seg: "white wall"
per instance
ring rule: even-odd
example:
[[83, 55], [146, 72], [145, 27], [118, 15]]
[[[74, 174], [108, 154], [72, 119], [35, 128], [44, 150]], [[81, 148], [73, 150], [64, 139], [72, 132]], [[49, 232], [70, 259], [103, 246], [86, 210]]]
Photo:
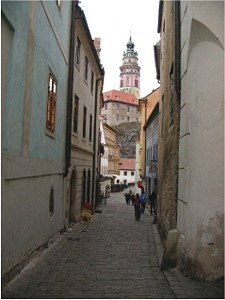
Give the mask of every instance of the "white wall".
[[[126, 181], [127, 185], [129, 183], [135, 183], [135, 170], [129, 171], [131, 170], [120, 170], [120, 175], [114, 175], [116, 176], [115, 181], [116, 184], [118, 179], [119, 181], [119, 183], [125, 183]], [[124, 175], [124, 172], [128, 173], [126, 174], [128, 175]], [[131, 174], [134, 173], [134, 175]]]
[[181, 58], [181, 108], [180, 131], [179, 166], [178, 209], [177, 226], [180, 233], [179, 245], [180, 249], [180, 265], [185, 264], [188, 255], [190, 272], [195, 272], [196, 276], [211, 279], [221, 277], [223, 261], [223, 248], [224, 188], [224, 155], [223, 151], [224, 141], [224, 64], [223, 33], [224, 27], [223, 2], [218, 1], [181, 1], [181, 45], [182, 49]]

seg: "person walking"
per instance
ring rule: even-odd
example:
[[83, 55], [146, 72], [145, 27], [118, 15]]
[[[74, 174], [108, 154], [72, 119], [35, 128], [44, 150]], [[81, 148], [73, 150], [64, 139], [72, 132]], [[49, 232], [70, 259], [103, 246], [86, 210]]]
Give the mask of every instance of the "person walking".
[[135, 213], [135, 217], [136, 221], [140, 220], [140, 198], [138, 192], [135, 197], [134, 204]]
[[151, 215], [154, 214], [156, 214], [156, 194], [154, 190], [150, 196], [149, 195], [150, 205], [150, 211]]
[[124, 194], [127, 205], [130, 205], [131, 195], [131, 194], [126, 192], [125, 194]]
[[132, 205], [134, 205], [135, 199], [135, 194], [133, 192], [131, 195], [131, 199]]
[[143, 213], [144, 214], [146, 202], [146, 196], [144, 192], [143, 191], [140, 197], [140, 213]]

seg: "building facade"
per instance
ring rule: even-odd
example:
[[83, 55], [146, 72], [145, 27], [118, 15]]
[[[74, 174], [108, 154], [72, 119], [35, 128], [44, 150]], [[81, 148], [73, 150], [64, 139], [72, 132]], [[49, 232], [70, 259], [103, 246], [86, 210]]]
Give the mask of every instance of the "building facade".
[[72, 2], [64, 2], [62, 7], [58, 1], [51, 2], [47, 1], [1, 1], [2, 69], [2, 115], [2, 244], [2, 276], [4, 280], [12, 270], [19, 270], [21, 264], [33, 251], [46, 244], [49, 239], [64, 229], [65, 206], [63, 201], [64, 195], [65, 155], [66, 116], [68, 94], [69, 58], [70, 33], [72, 10]]
[[223, 150], [224, 142], [224, 16], [224, 1], [190, 1], [184, 2], [180, 0], [180, 17], [182, 21], [181, 26], [181, 114], [180, 127], [178, 189], [177, 228], [179, 232], [178, 247], [178, 266], [185, 274], [207, 280], [215, 280], [224, 276], [224, 154]]
[[153, 192], [155, 192], [157, 196], [157, 190], [158, 168], [158, 134], [159, 112], [159, 102], [157, 102], [144, 127], [146, 139], [146, 152], [145, 156], [146, 158], [145, 162], [146, 176], [145, 183], [146, 181], [146, 194], [148, 198]]
[[[161, 94], [159, 107], [160, 119], [159, 125], [158, 178], [158, 203], [157, 214], [158, 224], [165, 246], [162, 264], [162, 268], [178, 266], [184, 274], [200, 280], [216, 280], [224, 276], [224, 211], [223, 190], [224, 180], [223, 176], [224, 156], [222, 151], [224, 136], [223, 132], [224, 117], [221, 113], [224, 104], [223, 100], [224, 90], [224, 74], [223, 70], [224, 60], [224, 3], [219, 1], [173, 1], [160, 1], [158, 31], [161, 37], [160, 50], [160, 88]], [[217, 153], [216, 158], [212, 159], [212, 153]]]
[[103, 129], [105, 138], [105, 142], [108, 150], [108, 170], [107, 174], [108, 176], [112, 176], [114, 174], [119, 174], [119, 168], [120, 152], [120, 148], [118, 144], [117, 146], [116, 139], [116, 131], [106, 123], [103, 123]]
[[140, 99], [139, 100], [140, 121], [141, 125], [140, 132], [140, 140], [139, 157], [140, 161], [139, 166], [139, 177], [143, 180], [145, 180], [146, 174], [146, 133], [144, 129], [144, 127], [157, 102], [159, 101], [160, 93], [160, 89], [158, 88], [154, 90], [149, 94], [147, 96]]
[[74, 63], [73, 78], [71, 120], [71, 132], [70, 165], [67, 177], [66, 222], [65, 223], [67, 227], [79, 221], [81, 211], [85, 202], [92, 204], [92, 209], [94, 209], [98, 200], [99, 191], [100, 169], [100, 128], [99, 117], [102, 104], [102, 90], [104, 74], [97, 51], [90, 33], [86, 18], [82, 9], [76, 3], [74, 43]]
[[106, 121], [108, 125], [113, 126], [118, 125], [124, 123], [135, 122], [139, 122], [138, 101], [135, 95], [125, 92], [114, 90], [110, 90], [112, 91], [104, 92], [103, 94], [104, 102], [104, 106], [101, 111], [102, 115], [105, 115]]
[[116, 184], [120, 184], [135, 185], [135, 159], [129, 158], [120, 158], [119, 165], [119, 175], [116, 176], [115, 181]]
[[131, 35], [129, 41], [127, 44], [127, 49], [123, 54], [123, 62], [121, 67], [120, 68], [120, 91], [123, 91], [135, 95], [139, 100], [140, 96], [140, 68], [138, 64], [138, 54], [134, 49], [135, 44], [132, 41]]

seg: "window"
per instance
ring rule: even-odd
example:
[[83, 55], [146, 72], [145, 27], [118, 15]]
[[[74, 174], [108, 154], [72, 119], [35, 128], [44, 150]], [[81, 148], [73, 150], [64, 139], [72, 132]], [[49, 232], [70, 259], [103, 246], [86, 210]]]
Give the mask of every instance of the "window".
[[90, 119], [89, 130], [89, 142], [93, 141], [92, 140], [92, 118], [93, 120], [92, 115], [90, 115]]
[[134, 176], [134, 171], [131, 171], [131, 176]]
[[139, 80], [135, 79], [135, 87], [138, 87], [138, 81]]
[[61, 2], [61, 0], [57, 0], [57, 2], [56, 0], [57, 6], [60, 12], [61, 9], [62, 0]]
[[78, 114], [79, 108], [79, 99], [76, 95], [74, 100], [73, 115], [73, 131], [74, 133], [78, 133], [78, 120], [79, 112]]
[[150, 161], [151, 161], [153, 156], [152, 153], [152, 147], [150, 147], [150, 155], [149, 153]]
[[124, 176], [127, 176], [127, 171], [124, 171]]
[[79, 38], [77, 37], [76, 43], [75, 54], [75, 62], [79, 67], [80, 63], [80, 55], [81, 43]]
[[158, 144], [156, 144], [156, 157], [155, 158], [157, 162], [158, 160]]
[[51, 187], [49, 198], [49, 214], [51, 218], [54, 214], [54, 189], [55, 188]]
[[156, 160], [156, 145], [153, 145], [153, 160]]
[[123, 87], [123, 80], [121, 80], [120, 83], [120, 87]]
[[87, 109], [84, 105], [83, 116], [83, 138], [86, 138], [86, 129], [87, 115]]
[[88, 78], [88, 68], [89, 62], [87, 57], [85, 55], [85, 65], [84, 74], [84, 78], [87, 82]]
[[94, 87], [94, 74], [92, 70], [91, 72], [91, 93], [93, 93]]
[[47, 110], [46, 124], [46, 128], [52, 132], [56, 131], [55, 130], [55, 126], [56, 108], [56, 103], [57, 87], [57, 83], [55, 78], [52, 73], [49, 73], [48, 91]]

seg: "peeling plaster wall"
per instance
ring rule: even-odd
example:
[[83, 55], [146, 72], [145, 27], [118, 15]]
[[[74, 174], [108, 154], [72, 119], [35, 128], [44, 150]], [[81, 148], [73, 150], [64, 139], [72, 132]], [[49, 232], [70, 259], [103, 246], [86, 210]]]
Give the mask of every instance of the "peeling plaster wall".
[[181, 1], [181, 79], [181, 109], [180, 132], [179, 161], [178, 202], [177, 227], [179, 231], [178, 248], [178, 266], [186, 274], [199, 279], [210, 280], [218, 279], [224, 275], [224, 169], [224, 155], [223, 151], [224, 141], [224, 43], [224, 15], [224, 3], [220, 1]]

